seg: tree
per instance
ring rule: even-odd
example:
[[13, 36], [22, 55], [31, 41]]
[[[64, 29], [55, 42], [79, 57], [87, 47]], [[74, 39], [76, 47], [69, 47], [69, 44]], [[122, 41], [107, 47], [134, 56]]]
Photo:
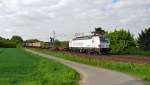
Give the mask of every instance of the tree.
[[23, 43], [23, 39], [19, 36], [16, 35], [12, 36], [11, 41], [17, 42], [15, 43], [17, 44], [22, 44]]
[[69, 48], [69, 41], [61, 41], [61, 48]]
[[150, 50], [150, 27], [146, 29], [141, 31], [141, 33], [139, 35], [137, 42], [139, 47], [144, 50]]
[[96, 28], [95, 29], [95, 33], [97, 34], [104, 35], [106, 33], [105, 30], [104, 30], [100, 27]]
[[11, 41], [15, 42], [16, 43], [16, 47], [20, 48], [21, 47], [23, 46], [23, 42], [24, 42], [22, 38], [20, 36], [14, 35], [13, 37], [12, 35]]
[[1, 37], [0, 36], [0, 40], [7, 40], [5, 38]]
[[111, 44], [111, 52], [115, 54], [123, 53], [127, 50], [136, 46], [135, 43], [135, 41], [133, 37], [130, 32], [122, 29], [120, 30], [116, 30], [113, 32], [108, 33], [108, 36], [110, 40]]
[[54, 42], [54, 46], [55, 48], [59, 48], [61, 46], [61, 42], [59, 40], [55, 40]]

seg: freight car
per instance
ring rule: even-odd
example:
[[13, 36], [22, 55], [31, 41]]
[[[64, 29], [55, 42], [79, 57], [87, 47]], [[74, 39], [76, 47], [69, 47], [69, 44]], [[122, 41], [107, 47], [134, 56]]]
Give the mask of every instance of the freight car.
[[100, 54], [105, 54], [109, 52], [110, 48], [110, 43], [109, 39], [106, 38], [106, 37], [98, 35], [92, 35], [90, 36], [85, 36], [77, 37], [73, 39], [70, 41], [69, 42], [69, 49], [72, 51], [88, 52], [92, 52]]
[[25, 47], [30, 47], [39, 48], [43, 48], [47, 49], [51, 47], [50, 46], [48, 42], [26, 42], [25, 45]]

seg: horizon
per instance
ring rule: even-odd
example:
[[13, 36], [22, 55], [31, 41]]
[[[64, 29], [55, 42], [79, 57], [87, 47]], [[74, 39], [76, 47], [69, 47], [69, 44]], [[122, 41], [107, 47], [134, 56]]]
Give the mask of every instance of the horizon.
[[[48, 38], [47, 40], [42, 40], [35, 37], [33, 38], [24, 39], [22, 36], [18, 35], [12, 35], [11, 37], [6, 37], [0, 36], [1, 37], [7, 39], [11, 39], [12, 37], [13, 36], [20, 36], [24, 41], [34, 39], [36, 39], [40, 41], [49, 42]], [[62, 35], [65, 36], [67, 36], [63, 33], [61, 34], [57, 35], [59, 36], [55, 35], [58, 36], [56, 37], [56, 41], [57, 40], [62, 41], [67, 41], [71, 40], [76, 37], [77, 37], [79, 36], [75, 36], [75, 33], [70, 35], [72, 35], [72, 38], [68, 39], [65, 39], [57, 38], [58, 37]], [[134, 38], [135, 39], [136, 39], [140, 36], [139, 35], [135, 36], [135, 35], [131, 33], [129, 29], [119, 28], [117, 28], [111, 31], [108, 31], [104, 30], [109, 33], [112, 32], [114, 32], [116, 30], [122, 30], [122, 29], [130, 32], [131, 34]], [[82, 35], [78, 35], [81, 36], [88, 36], [93, 34], [91, 33], [92, 31], [85, 33], [78, 33]], [[142, 32], [143, 30], [148, 29], [146, 28], [142, 30], [141, 30], [138, 34]], [[48, 37], [52, 37], [54, 36], [50, 36]], [[93, 31], [94, 31], [94, 30], [93, 29]]]

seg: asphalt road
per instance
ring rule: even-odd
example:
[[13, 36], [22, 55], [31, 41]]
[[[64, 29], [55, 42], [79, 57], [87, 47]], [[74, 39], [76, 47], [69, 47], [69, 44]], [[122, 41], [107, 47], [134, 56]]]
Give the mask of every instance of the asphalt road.
[[125, 74], [118, 72], [108, 70], [100, 68], [98, 68], [82, 64], [70, 61], [55, 57], [45, 54], [34, 51], [28, 49], [26, 50], [35, 54], [37, 54], [44, 57], [55, 60], [56, 61], [60, 62], [74, 69], [78, 72], [80, 73], [81, 77], [80, 85], [145, 85], [144, 82], [139, 79], [135, 78]]

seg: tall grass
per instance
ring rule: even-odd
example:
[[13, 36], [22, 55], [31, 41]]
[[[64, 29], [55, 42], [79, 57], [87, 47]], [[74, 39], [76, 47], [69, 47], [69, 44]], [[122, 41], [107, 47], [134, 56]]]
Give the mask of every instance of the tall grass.
[[105, 60], [99, 60], [91, 58], [87, 58], [74, 55], [70, 54], [62, 53], [54, 51], [43, 50], [37, 49], [35, 50], [37, 51], [49, 54], [50, 55], [51, 55], [62, 58], [69, 60], [78, 62], [91, 65], [99, 67], [113, 70], [122, 72], [138, 77], [146, 81], [150, 82], [150, 64], [141, 64], [131, 63], [117, 62]]
[[[0, 49], [0, 85], [75, 85], [79, 79], [79, 74], [72, 69], [67, 67], [62, 64], [59, 63], [52, 60], [47, 60], [49, 59], [43, 58], [41, 57], [30, 53], [25, 51], [22, 49]], [[2, 51], [4, 52], [1, 52]]]
[[150, 56], [150, 51], [146, 51], [136, 48], [131, 48], [127, 50], [123, 53], [125, 54], [138, 55]]

